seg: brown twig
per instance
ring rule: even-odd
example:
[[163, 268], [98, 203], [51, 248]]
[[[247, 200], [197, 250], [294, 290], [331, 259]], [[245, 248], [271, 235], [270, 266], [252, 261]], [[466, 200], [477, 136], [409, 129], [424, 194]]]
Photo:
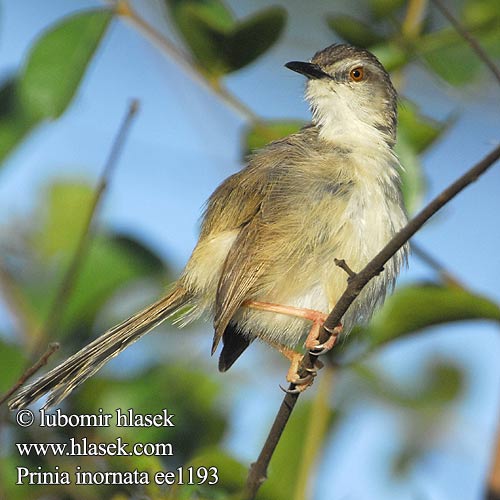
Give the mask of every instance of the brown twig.
[[[476, 180], [494, 164], [500, 157], [500, 146], [498, 146], [473, 167], [435, 198], [414, 217], [388, 243], [355, 277], [349, 280], [347, 287], [334, 308], [330, 313], [324, 324], [319, 340], [321, 344], [329, 338], [329, 330], [333, 331], [338, 324], [349, 307], [369, 281], [377, 275], [389, 259], [436, 213], [462, 190]], [[285, 426], [297, 401], [299, 394], [293, 394], [287, 393], [279, 410], [265, 443], [257, 460], [250, 468], [245, 491], [245, 500], [253, 500], [259, 488], [266, 478], [268, 465]], [[299, 376], [306, 376], [307, 370], [313, 368], [316, 356], [309, 354], [304, 357], [299, 370]], [[292, 384], [290, 390], [295, 389]]]
[[341, 268], [348, 274], [349, 278], [350, 279], [355, 278], [356, 274], [350, 267], [344, 259], [340, 259], [334, 258], [334, 262], [337, 266]]
[[94, 193], [84, 226], [77, 244], [75, 251], [58, 288], [46, 319], [35, 340], [35, 353], [40, 345], [59, 322], [69, 299], [80, 270], [86, 256], [93, 234], [92, 227], [97, 214], [104, 193], [115, 169], [133, 120], [139, 108], [138, 100], [133, 100], [128, 107], [127, 113], [123, 120], [115, 139], [113, 145]]
[[425, 14], [427, 9], [427, 0], [409, 0], [406, 15], [403, 21], [401, 30], [404, 36], [410, 38], [416, 38], [419, 34], [421, 30], [422, 25], [425, 18]]
[[491, 468], [489, 479], [489, 487], [491, 498], [500, 498], [500, 433], [498, 433], [498, 437], [496, 445], [495, 455], [493, 461], [492, 470]]
[[219, 80], [210, 80], [201, 72], [199, 68], [188, 55], [181, 51], [162, 33], [157, 30], [141, 17], [137, 13], [126, 0], [119, 0], [114, 4], [115, 12], [125, 20], [128, 20], [139, 32], [143, 34], [195, 81], [203, 88], [214, 94], [243, 117], [252, 123], [258, 122], [259, 120], [256, 114], [246, 105], [227, 90]]
[[1, 405], [10, 398], [11, 395], [20, 387], [31, 377], [43, 366], [47, 364], [48, 358], [60, 348], [60, 343], [54, 342], [49, 344], [46, 350], [35, 364], [34, 364], [24, 372], [18, 380], [4, 396], [0, 400], [0, 405]]
[[299, 393], [287, 393], [284, 398], [282, 403], [267, 437], [266, 441], [258, 457], [257, 461], [251, 464], [247, 480], [243, 498], [246, 500], [253, 500], [258, 490], [267, 477], [267, 469], [272, 456], [296, 403], [298, 399]]
[[475, 51], [477, 55], [485, 64], [487, 66], [500, 84], [500, 70], [493, 61], [476, 39], [467, 31], [459, 21], [443, 3], [441, 0], [432, 0], [432, 2], [453, 27], [471, 47]]

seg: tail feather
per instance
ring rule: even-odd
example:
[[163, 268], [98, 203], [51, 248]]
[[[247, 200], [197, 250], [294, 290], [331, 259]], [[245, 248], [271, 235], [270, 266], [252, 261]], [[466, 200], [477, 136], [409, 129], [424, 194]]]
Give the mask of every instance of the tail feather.
[[59, 404], [66, 397], [78, 386], [94, 374], [106, 363], [184, 306], [189, 304], [190, 296], [186, 290], [181, 287], [177, 287], [168, 295], [109, 330], [62, 363], [37, 380], [20, 390], [18, 394], [9, 402], [9, 409], [14, 409], [26, 407], [41, 397], [48, 393], [48, 399], [43, 408], [49, 408]]

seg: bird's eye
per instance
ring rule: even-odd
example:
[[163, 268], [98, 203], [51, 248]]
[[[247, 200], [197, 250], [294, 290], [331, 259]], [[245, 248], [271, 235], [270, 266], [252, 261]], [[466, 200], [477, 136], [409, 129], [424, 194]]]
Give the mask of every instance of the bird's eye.
[[364, 79], [364, 74], [363, 67], [356, 67], [351, 70], [349, 75], [350, 75], [351, 80], [353, 80], [355, 82], [359, 82]]

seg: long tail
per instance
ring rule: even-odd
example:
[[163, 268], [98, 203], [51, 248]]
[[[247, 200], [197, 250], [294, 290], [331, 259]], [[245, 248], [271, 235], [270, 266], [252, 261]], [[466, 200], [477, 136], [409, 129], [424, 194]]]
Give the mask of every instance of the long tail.
[[78, 386], [94, 374], [107, 362], [184, 306], [189, 304], [190, 297], [186, 290], [179, 286], [168, 295], [126, 320], [112, 328], [42, 377], [22, 389], [9, 403], [9, 409], [14, 409], [26, 407], [49, 392], [48, 400], [43, 407], [47, 409], [58, 404]]

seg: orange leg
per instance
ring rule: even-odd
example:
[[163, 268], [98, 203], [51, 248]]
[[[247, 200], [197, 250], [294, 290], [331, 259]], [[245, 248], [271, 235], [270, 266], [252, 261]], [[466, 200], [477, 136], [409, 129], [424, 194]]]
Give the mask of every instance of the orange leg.
[[318, 370], [323, 367], [323, 363], [318, 360], [315, 361], [314, 368], [309, 370], [307, 376], [303, 377], [299, 377], [298, 374], [299, 366], [304, 356], [304, 355], [278, 343], [268, 343], [282, 353], [291, 363], [286, 378], [289, 383], [295, 385], [297, 392], [302, 392], [313, 383], [314, 378], [316, 375]]
[[315, 355], [322, 355], [333, 348], [339, 335], [343, 329], [340, 323], [333, 331], [327, 341], [320, 345], [319, 341], [320, 331], [328, 315], [316, 310], [296, 307], [264, 302], [254, 301], [246, 301], [243, 305], [248, 307], [287, 315], [301, 318], [312, 321], [313, 324], [304, 344], [305, 348]]
[[[328, 351], [334, 346], [339, 334], [342, 330], [342, 324], [338, 325], [331, 334], [328, 340], [322, 344], [319, 343], [319, 337], [322, 326], [328, 315], [319, 311], [310, 309], [264, 302], [254, 301], [246, 301], [243, 305], [251, 308], [258, 309], [301, 318], [312, 321], [313, 324], [304, 344], [306, 349], [316, 356], [322, 355]], [[306, 377], [299, 377], [297, 373], [301, 362], [303, 358], [302, 354], [280, 344], [269, 343], [289, 359], [291, 364], [286, 377], [288, 382], [296, 386], [296, 391], [301, 392], [311, 385], [317, 372], [324, 365], [317, 359], [314, 367]]]

